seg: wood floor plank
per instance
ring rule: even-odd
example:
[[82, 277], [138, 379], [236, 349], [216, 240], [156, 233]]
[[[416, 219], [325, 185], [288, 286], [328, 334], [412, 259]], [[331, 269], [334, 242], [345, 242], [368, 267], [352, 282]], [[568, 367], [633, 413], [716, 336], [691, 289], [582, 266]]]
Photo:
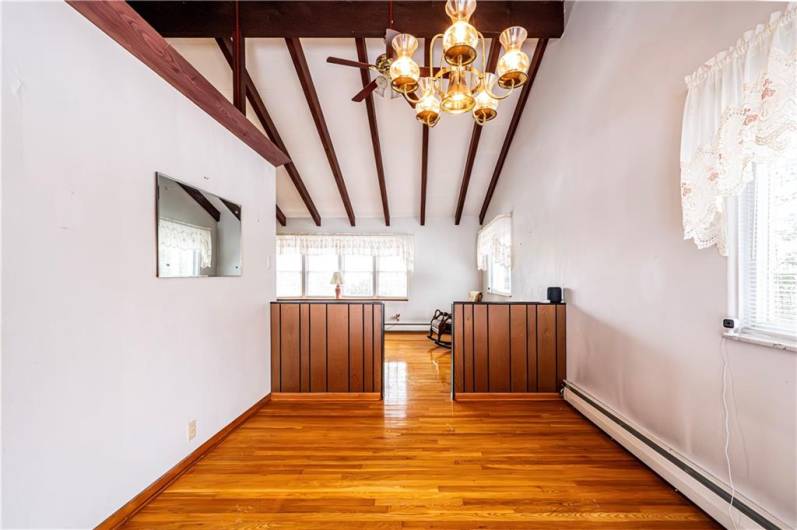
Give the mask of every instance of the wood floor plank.
[[436, 347], [422, 335], [397, 334], [385, 336], [385, 398], [383, 402], [270, 402], [123, 526], [130, 529], [359, 529], [454, 529], [477, 528], [504, 529], [686, 529], [719, 528], [711, 519], [562, 401], [450, 402], [451, 352]]

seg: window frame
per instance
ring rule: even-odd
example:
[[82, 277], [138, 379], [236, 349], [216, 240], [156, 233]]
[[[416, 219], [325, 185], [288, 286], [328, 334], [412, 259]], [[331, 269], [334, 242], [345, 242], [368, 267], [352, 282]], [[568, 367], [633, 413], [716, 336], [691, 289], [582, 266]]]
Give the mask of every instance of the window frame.
[[[508, 298], [512, 298], [512, 277], [513, 267], [510, 265], [507, 270], [509, 282], [509, 290], [507, 291], [495, 287], [493, 283], [493, 275], [495, 266], [495, 258], [491, 252], [487, 257], [487, 261], [486, 268], [482, 277], [486, 284], [486, 291], [488, 294]], [[477, 255], [478, 251], [479, 239], [483, 230], [487, 229], [495, 223], [505, 219], [508, 219], [510, 246], [510, 251], [513, 255], [514, 247], [514, 240], [513, 235], [514, 227], [513, 216], [511, 212], [506, 214], [499, 214], [477, 232]]]
[[[377, 296], [379, 286], [378, 281], [377, 258], [372, 256], [372, 288], [373, 296], [354, 296], [342, 295], [342, 300], [387, 301], [408, 301], [411, 287], [411, 271], [405, 271], [407, 278], [406, 296], [400, 297]], [[301, 254], [301, 296], [276, 297], [277, 300], [336, 300], [335, 295], [327, 296], [323, 296], [307, 295], [307, 276], [310, 271], [307, 266], [308, 256]], [[343, 272], [344, 254], [336, 254], [338, 261], [338, 271]]]
[[[744, 288], [744, 263], [740, 254], [741, 236], [741, 209], [745, 191], [738, 195], [725, 200], [726, 246], [727, 260], [726, 264], [727, 274], [727, 314], [737, 320], [737, 328], [724, 330], [723, 336], [733, 340], [779, 349], [797, 352], [797, 337], [790, 336], [744, 326], [745, 313]], [[754, 185], [756, 180], [752, 180], [748, 185]]]

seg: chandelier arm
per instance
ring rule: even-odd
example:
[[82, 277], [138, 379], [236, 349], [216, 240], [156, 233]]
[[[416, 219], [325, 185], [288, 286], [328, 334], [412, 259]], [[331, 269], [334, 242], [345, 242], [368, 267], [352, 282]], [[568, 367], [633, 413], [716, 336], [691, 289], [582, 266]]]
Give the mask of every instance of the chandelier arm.
[[481, 40], [482, 48], [482, 58], [481, 56], [482, 72], [487, 73], [486, 65], [485, 63], [487, 59], [486, 48], [486, 41], [482, 33], [477, 30], [478, 35]]
[[487, 87], [485, 87], [487, 94], [492, 98], [499, 101], [507, 98], [514, 92], [515, 88], [514, 85], [512, 88], [508, 89], [506, 93], [500, 96], [492, 92], [492, 90]]
[[421, 98], [418, 98], [414, 100], [409, 97], [410, 92], [409, 94], [404, 86], [399, 92], [407, 101], [414, 105], [418, 103], [419, 102]]
[[433, 36], [429, 48], [429, 55], [427, 64], [429, 69], [429, 77], [436, 77], [433, 75], [434, 71], [433, 54], [435, 42], [438, 38], [444, 36], [439, 33]]

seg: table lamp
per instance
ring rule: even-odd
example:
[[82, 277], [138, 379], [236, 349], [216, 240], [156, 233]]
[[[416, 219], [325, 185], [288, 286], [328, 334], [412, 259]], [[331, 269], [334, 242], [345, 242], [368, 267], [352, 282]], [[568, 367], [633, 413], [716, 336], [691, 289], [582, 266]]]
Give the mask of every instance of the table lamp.
[[341, 272], [337, 271], [333, 273], [329, 284], [337, 286], [335, 288], [336, 299], [341, 299], [341, 286], [344, 282], [343, 280], [343, 276]]

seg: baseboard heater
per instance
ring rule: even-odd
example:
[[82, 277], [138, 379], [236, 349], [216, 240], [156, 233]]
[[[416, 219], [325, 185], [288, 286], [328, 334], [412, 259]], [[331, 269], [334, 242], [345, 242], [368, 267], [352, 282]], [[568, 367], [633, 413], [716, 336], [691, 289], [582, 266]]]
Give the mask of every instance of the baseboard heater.
[[[728, 486], [656, 439], [652, 434], [647, 434], [594, 397], [569, 381], [565, 381], [564, 398], [575, 408], [673, 486], [726, 528], [735, 528], [729, 514], [731, 495]], [[732, 501], [732, 508], [737, 527], [741, 529], [759, 527], [769, 530], [794, 530], [790, 526], [780, 520], [755, 503], [736, 492]]]

